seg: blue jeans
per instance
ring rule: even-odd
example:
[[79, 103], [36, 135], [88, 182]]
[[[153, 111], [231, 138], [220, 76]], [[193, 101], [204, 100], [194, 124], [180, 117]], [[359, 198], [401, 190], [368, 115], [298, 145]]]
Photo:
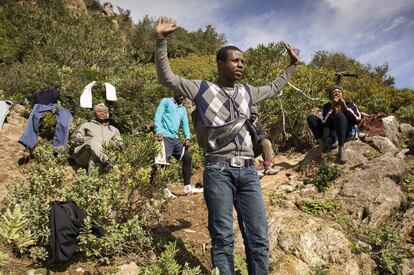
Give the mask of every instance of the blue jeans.
[[[40, 122], [45, 112], [52, 111], [55, 107], [56, 103], [51, 103], [47, 105], [39, 104], [35, 104], [29, 117], [25, 130], [19, 140], [20, 143], [32, 151], [37, 143], [39, 131]], [[63, 107], [60, 107], [58, 112], [55, 114], [57, 122], [52, 146], [56, 148], [62, 146], [66, 149], [68, 141], [70, 126], [73, 119], [72, 115], [69, 110]]]
[[249, 275], [261, 275], [268, 274], [268, 251], [269, 247], [268, 234], [268, 228], [262, 192], [258, 175], [254, 166], [237, 168], [231, 167], [227, 164], [223, 163], [207, 163], [204, 172], [204, 196], [208, 210], [208, 226], [212, 243], [212, 247], [211, 254], [213, 267], [218, 267], [220, 271], [220, 275], [234, 275], [234, 263], [233, 254], [234, 242], [233, 219], [233, 204], [236, 209], [240, 228], [243, 237], [248, 268]]

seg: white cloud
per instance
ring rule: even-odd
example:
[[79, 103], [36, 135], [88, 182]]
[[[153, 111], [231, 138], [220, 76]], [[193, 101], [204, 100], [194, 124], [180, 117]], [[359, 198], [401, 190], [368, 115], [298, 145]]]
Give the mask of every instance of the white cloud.
[[386, 60], [389, 62], [392, 61], [396, 58], [395, 54], [401, 43], [397, 41], [392, 42], [381, 45], [379, 45], [379, 47], [372, 49], [366, 49], [366, 52], [362, 54], [357, 57], [360, 62], [363, 63], [368, 63], [376, 65], [382, 65], [377, 63], [379, 62], [377, 61]]
[[334, 0], [321, 0], [324, 2], [337, 13], [339, 19], [360, 23], [387, 19], [393, 17], [398, 14], [405, 11], [410, 8], [413, 8], [414, 4], [412, 0], [367, 0], [363, 1], [357, 0], [344, 0], [340, 1]]
[[393, 29], [406, 22], [407, 22], [407, 18], [404, 17], [404, 16], [400, 16], [396, 18], [395, 18], [388, 27], [384, 28], [383, 31], [389, 31]]

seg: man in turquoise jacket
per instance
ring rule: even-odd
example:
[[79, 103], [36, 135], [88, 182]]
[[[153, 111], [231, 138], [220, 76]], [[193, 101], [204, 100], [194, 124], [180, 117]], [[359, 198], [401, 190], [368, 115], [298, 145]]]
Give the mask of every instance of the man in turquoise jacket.
[[[202, 188], [196, 188], [191, 186], [190, 177], [191, 179], [191, 163], [192, 159], [186, 148], [190, 146], [190, 132], [189, 128], [186, 108], [182, 104], [184, 97], [182, 96], [175, 96], [171, 98], [163, 98], [156, 110], [154, 121], [155, 130], [158, 140], [163, 142], [163, 148], [164, 152], [160, 153], [165, 157], [165, 161], [168, 163], [172, 155], [178, 160], [182, 160], [182, 171], [184, 183], [184, 193], [187, 194], [204, 192]], [[184, 144], [180, 140], [178, 134], [181, 122], [185, 139]], [[173, 198], [174, 196], [167, 188], [164, 191], [167, 197]], [[163, 164], [161, 161], [157, 164]]]

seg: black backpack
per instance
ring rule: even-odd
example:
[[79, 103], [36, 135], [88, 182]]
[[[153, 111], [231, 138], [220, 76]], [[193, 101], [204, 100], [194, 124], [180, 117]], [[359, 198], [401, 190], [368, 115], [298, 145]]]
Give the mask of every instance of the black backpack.
[[[81, 229], [85, 215], [84, 211], [77, 206], [73, 201], [55, 201], [50, 204], [51, 209], [50, 218], [51, 238], [50, 236], [51, 254], [52, 258], [50, 263], [56, 263], [65, 262], [71, 259], [77, 248], [77, 237]], [[94, 223], [92, 223], [92, 232], [98, 236], [103, 236], [106, 234], [105, 230]]]

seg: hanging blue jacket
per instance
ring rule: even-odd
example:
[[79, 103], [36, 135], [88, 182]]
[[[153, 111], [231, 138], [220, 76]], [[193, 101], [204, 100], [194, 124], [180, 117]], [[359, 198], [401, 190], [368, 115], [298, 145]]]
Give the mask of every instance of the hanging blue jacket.
[[[51, 103], [47, 105], [41, 104], [35, 104], [29, 117], [27, 125], [24, 132], [20, 138], [19, 142], [31, 150], [36, 146], [38, 137], [40, 121], [44, 113], [50, 111], [54, 109], [56, 104], [55, 103]], [[66, 148], [68, 142], [69, 130], [73, 119], [72, 115], [69, 110], [63, 107], [59, 107], [59, 111], [55, 113], [57, 122], [55, 133], [53, 141], [54, 148], [62, 146]]]
[[185, 139], [190, 139], [190, 132], [188, 122], [187, 112], [185, 106], [177, 104], [173, 98], [163, 98], [160, 103], [156, 111], [154, 120], [154, 124], [156, 133], [161, 133], [164, 137], [168, 137], [178, 139], [178, 133], [181, 121], [182, 122], [184, 135]]

